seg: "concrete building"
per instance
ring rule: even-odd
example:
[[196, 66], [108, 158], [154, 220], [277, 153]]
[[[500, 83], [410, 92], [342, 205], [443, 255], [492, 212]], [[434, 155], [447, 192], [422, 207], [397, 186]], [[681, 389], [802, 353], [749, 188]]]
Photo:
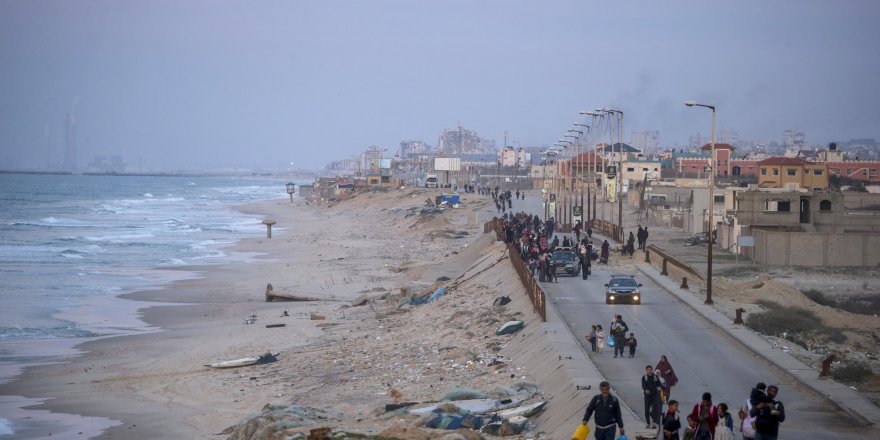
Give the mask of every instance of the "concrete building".
[[829, 185], [828, 170], [826, 164], [817, 162], [810, 162], [803, 158], [773, 157], [759, 162], [758, 186], [762, 188], [783, 188], [796, 190], [802, 188], [820, 191], [828, 189]]
[[531, 162], [531, 155], [521, 148], [506, 147], [498, 152], [498, 158], [501, 162], [501, 166], [506, 167], [524, 167]]
[[795, 152], [806, 149], [809, 147], [807, 143], [805, 134], [798, 130], [788, 129], [783, 134], [782, 141], [784, 149], [788, 152]]
[[646, 177], [650, 181], [658, 180], [661, 176], [661, 162], [652, 160], [638, 159], [640, 160], [627, 160], [623, 162], [621, 176], [624, 181], [628, 183], [635, 182], [640, 182], [644, 181]]
[[[700, 178], [708, 175], [709, 156], [711, 149], [711, 144], [706, 144], [701, 147], [699, 154], [683, 154], [675, 158], [674, 168], [679, 176]], [[716, 162], [714, 166], [716, 175], [720, 177], [733, 176], [733, 153], [736, 148], [729, 144], [719, 143], [715, 143], [715, 156]]]
[[481, 154], [495, 151], [495, 143], [491, 140], [481, 138], [475, 131], [469, 130], [460, 126], [453, 129], [447, 129], [443, 131], [438, 140], [437, 148], [438, 152], [448, 155], [473, 154]]
[[[733, 191], [734, 207], [728, 210], [726, 218], [736, 220], [725, 225], [731, 238], [729, 246], [759, 263], [767, 265], [816, 266], [880, 266], [880, 194], [790, 191], [784, 190], [747, 190]], [[734, 246], [738, 236], [753, 237], [754, 246], [742, 247]]]

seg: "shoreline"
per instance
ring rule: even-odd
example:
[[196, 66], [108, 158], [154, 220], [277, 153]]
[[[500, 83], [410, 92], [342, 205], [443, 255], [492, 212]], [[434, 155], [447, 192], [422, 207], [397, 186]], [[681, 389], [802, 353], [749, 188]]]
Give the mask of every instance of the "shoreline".
[[[75, 435], [78, 439], [106, 435], [108, 429], [124, 424], [124, 420], [106, 417], [107, 412], [83, 410], [83, 406], [61, 403], [62, 398], [53, 391], [65, 387], [58, 381], [51, 386], [40, 386], [42, 373], [64, 369], [73, 370], [77, 365], [89, 363], [104, 346], [118, 344], [117, 340], [136, 339], [148, 335], [167, 332], [167, 323], [161, 319], [161, 313], [151, 310], [192, 305], [180, 292], [192, 283], [196, 283], [215, 271], [223, 271], [225, 267], [251, 264], [264, 255], [240, 249], [247, 241], [258, 240], [257, 236], [238, 238], [236, 242], [221, 248], [224, 252], [243, 254], [245, 260], [232, 263], [152, 267], [147, 271], [161, 271], [176, 274], [171, 281], [148, 288], [92, 299], [77, 309], [60, 312], [56, 317], [89, 328], [119, 333], [85, 338], [6, 341], [11, 345], [17, 345], [27, 350], [33, 360], [18, 364], [5, 364], [7, 382], [0, 384], [0, 393], [3, 397], [0, 406], [4, 408], [4, 414], [14, 428], [16, 437], [41, 438], [37, 431], [44, 430], [43, 436]], [[246, 214], [261, 215], [260, 206], [278, 202], [281, 198], [264, 201], [230, 205], [230, 209]], [[17, 419], [27, 419], [30, 423], [23, 429], [16, 424]], [[283, 228], [277, 228], [278, 237], [284, 234]], [[46, 346], [53, 346], [52, 350], [40, 350]], [[87, 366], [82, 369], [87, 374], [91, 368]], [[45, 351], [52, 351], [53, 355], [44, 355]], [[107, 325], [109, 315], [113, 323]]]
[[[83, 354], [55, 365], [31, 367], [11, 383], [0, 386], [0, 393], [52, 399], [27, 409], [49, 410], [55, 413], [108, 417], [122, 423], [108, 428], [95, 438], [206, 438], [258, 411], [272, 395], [277, 401], [282, 395], [278, 384], [268, 396], [247, 377], [230, 376], [230, 372], [204, 369], [205, 363], [282, 350], [281, 357], [295, 355], [304, 345], [334, 341], [322, 328], [311, 321], [292, 318], [298, 314], [318, 314], [333, 319], [341, 307], [366, 291], [390, 291], [404, 285], [428, 285], [419, 275], [428, 269], [412, 270], [399, 276], [396, 267], [405, 263], [431, 266], [434, 251], [452, 254], [453, 244], [462, 238], [433, 235], [421, 240], [428, 250], [406, 249], [410, 242], [391, 233], [378, 239], [367, 232], [384, 226], [375, 224], [360, 229], [359, 216], [331, 208], [290, 204], [286, 198], [234, 206], [237, 211], [279, 221], [272, 239], [257, 237], [243, 238], [227, 250], [252, 254], [250, 262], [173, 268], [201, 274], [196, 278], [176, 281], [166, 287], [117, 295], [121, 300], [133, 300], [140, 320], [161, 330], [155, 332], [108, 337], [75, 345]], [[276, 291], [292, 291], [322, 297], [325, 301], [298, 303], [265, 303], [264, 294], [266, 283], [272, 283]], [[365, 194], [361, 203], [381, 223], [396, 210], [370, 209], [373, 195]], [[466, 210], [456, 212], [456, 222], [477, 231], [477, 225], [462, 217]], [[453, 214], [452, 210], [447, 219], [416, 218], [416, 224], [438, 222], [448, 225]], [[243, 321], [252, 314], [259, 316], [256, 325], [244, 326]], [[402, 216], [402, 212], [385, 222], [391, 230]], [[401, 202], [418, 204], [424, 197], [400, 198]], [[263, 325], [278, 322], [287, 327], [274, 330]], [[382, 254], [381, 249], [396, 249], [401, 255]], [[280, 319], [279, 308], [290, 312], [291, 317]], [[333, 265], [336, 270], [318, 271], [323, 265]], [[84, 401], [82, 395], [97, 395], [101, 398]], [[333, 245], [320, 245], [329, 236]]]

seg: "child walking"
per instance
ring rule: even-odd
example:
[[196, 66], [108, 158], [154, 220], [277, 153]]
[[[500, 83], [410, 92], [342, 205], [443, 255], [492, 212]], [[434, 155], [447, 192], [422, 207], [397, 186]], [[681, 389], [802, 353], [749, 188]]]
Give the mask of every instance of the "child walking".
[[636, 338], [634, 337], [634, 333], [630, 333], [629, 337], [626, 340], [626, 345], [629, 349], [629, 358], [633, 358], [636, 350], [637, 342]]

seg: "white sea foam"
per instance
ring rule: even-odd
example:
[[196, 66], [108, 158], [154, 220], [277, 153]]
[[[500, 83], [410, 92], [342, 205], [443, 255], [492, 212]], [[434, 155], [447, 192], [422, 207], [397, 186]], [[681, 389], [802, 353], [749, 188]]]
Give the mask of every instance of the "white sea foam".
[[11, 435], [15, 434], [10, 420], [4, 418], [0, 418], [0, 435]]
[[144, 195], [143, 193], [143, 197], [149, 198], [153, 198], [154, 197], [153, 194], [149, 193], [145, 193]]

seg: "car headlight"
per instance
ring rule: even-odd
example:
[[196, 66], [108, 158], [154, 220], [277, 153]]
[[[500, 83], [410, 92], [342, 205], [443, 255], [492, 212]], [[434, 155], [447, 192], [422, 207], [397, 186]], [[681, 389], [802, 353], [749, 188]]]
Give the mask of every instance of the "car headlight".
[[609, 296], [610, 301], [611, 300], [614, 300], [615, 299], [614, 295], [613, 295]]
[[639, 297], [638, 295], [634, 295], [633, 298], [633, 299], [637, 301], [638, 299], [639, 301]]

